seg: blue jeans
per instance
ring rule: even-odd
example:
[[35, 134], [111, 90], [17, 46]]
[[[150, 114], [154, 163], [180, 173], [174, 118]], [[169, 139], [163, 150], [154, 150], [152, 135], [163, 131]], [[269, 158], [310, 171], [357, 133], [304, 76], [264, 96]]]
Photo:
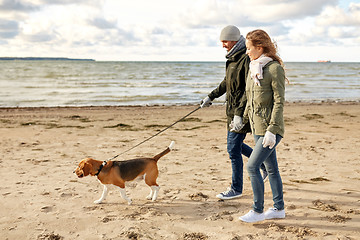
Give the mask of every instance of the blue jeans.
[[275, 147], [280, 142], [282, 138], [280, 135], [276, 135], [276, 144], [271, 150], [269, 147], [263, 148], [262, 142], [265, 136], [254, 135], [255, 142], [255, 146], [253, 151], [248, 161], [247, 168], [250, 178], [254, 196], [254, 201], [253, 208], [255, 212], [262, 213], [264, 208], [264, 183], [259, 169], [261, 164], [264, 163], [268, 172], [269, 176], [268, 175], [271, 188], [273, 195], [274, 207], [280, 210], [284, 209], [283, 190], [283, 186], [278, 167]]
[[250, 157], [250, 156], [252, 152], [252, 148], [242, 142], [246, 138], [246, 133], [237, 133], [228, 131], [227, 140], [227, 150], [231, 161], [232, 169], [232, 183], [231, 188], [240, 193], [242, 193], [243, 189], [243, 163], [242, 154], [248, 157]]

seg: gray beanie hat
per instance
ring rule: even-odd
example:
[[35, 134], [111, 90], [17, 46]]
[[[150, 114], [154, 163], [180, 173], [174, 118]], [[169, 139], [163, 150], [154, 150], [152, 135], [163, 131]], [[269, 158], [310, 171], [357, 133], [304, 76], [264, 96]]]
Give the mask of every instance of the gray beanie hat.
[[239, 29], [236, 26], [230, 25], [222, 29], [220, 36], [220, 41], [238, 41], [240, 38], [240, 33]]

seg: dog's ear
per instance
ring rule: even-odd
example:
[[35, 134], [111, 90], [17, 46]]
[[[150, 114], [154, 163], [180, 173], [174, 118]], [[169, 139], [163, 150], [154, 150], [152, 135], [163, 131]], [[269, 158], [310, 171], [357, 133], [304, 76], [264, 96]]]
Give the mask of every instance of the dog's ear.
[[89, 175], [91, 170], [92, 170], [92, 163], [91, 165], [88, 161], [84, 161], [83, 164], [82, 169], [84, 176], [85, 176]]

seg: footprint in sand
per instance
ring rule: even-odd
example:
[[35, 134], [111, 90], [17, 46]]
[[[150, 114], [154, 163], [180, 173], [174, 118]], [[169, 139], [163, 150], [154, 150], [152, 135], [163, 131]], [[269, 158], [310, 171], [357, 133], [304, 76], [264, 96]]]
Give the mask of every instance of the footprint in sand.
[[105, 217], [100, 221], [104, 223], [105, 223], [116, 220], [117, 217], [114, 215], [109, 215]]
[[62, 193], [61, 192], [60, 197], [69, 198], [67, 197], [72, 197], [76, 195], [77, 195], [79, 194], [69, 193], [64, 193], [66, 192]]
[[312, 202], [315, 207], [315, 209], [322, 211], [329, 212], [337, 211], [339, 210], [337, 206], [329, 204], [327, 204], [318, 199], [319, 200], [316, 200]]
[[103, 208], [98, 205], [94, 205], [96, 206], [90, 206], [84, 207], [82, 208], [86, 211], [93, 211]]
[[301, 116], [308, 120], [313, 120], [320, 119], [324, 118], [324, 116], [319, 114], [306, 114]]
[[53, 207], [51, 206], [44, 206], [42, 207], [41, 208], [41, 212], [43, 212], [47, 213], [52, 211], [53, 209]]
[[343, 216], [337, 214], [333, 216], [327, 216], [326, 219], [331, 222], [338, 223], [344, 223], [350, 220], [351, 220], [351, 218]]
[[38, 235], [37, 239], [40, 240], [50, 240], [48, 239], [55, 240], [61, 240], [65, 238], [53, 232], [51, 233], [43, 233], [39, 235]]
[[189, 195], [190, 199], [194, 201], [206, 201], [209, 197], [206, 195], [200, 192], [197, 193], [193, 194], [191, 194]]
[[346, 213], [351, 214], [360, 215], [360, 209], [350, 209], [346, 211]]
[[315, 178], [311, 178], [310, 181], [304, 180], [290, 180], [290, 182], [304, 184], [302, 183], [309, 184], [314, 184], [316, 182], [329, 182], [330, 180], [326, 178], [322, 177], [317, 177]]
[[202, 233], [185, 233], [183, 234], [181, 239], [186, 240], [204, 240], [209, 238], [208, 236]]
[[139, 233], [132, 231], [127, 231], [125, 232], [124, 232], [120, 235], [126, 236], [128, 240], [129, 239], [135, 239], [133, 240], [137, 239], [141, 239], [142, 235]]
[[180, 194], [181, 190], [179, 189], [177, 189], [171, 190], [166, 189], [163, 191], [165, 196], [164, 195], [164, 199], [173, 199], [171, 200], [177, 199], [179, 194]]
[[[142, 239], [143, 235], [141, 234], [141, 230], [140, 228], [131, 226], [127, 230], [123, 231], [120, 235], [126, 237], [126, 239]], [[123, 239], [122, 237], [121, 239]]]
[[331, 181], [329, 179], [322, 177], [315, 177], [317, 178], [311, 178], [310, 180], [315, 182], [328, 181], [326, 182]]
[[313, 231], [309, 228], [305, 227], [285, 226], [285, 225], [271, 223], [270, 225], [269, 223], [268, 229], [274, 230], [278, 232], [289, 232], [295, 234], [297, 237], [302, 239], [303, 238], [307, 236], [317, 236], [317, 233]]
[[205, 220], [215, 221], [218, 220], [222, 219], [226, 219], [230, 221], [232, 221], [235, 219], [232, 216], [233, 213], [228, 211], [224, 211], [219, 213], [214, 214], [209, 217], [205, 218]]

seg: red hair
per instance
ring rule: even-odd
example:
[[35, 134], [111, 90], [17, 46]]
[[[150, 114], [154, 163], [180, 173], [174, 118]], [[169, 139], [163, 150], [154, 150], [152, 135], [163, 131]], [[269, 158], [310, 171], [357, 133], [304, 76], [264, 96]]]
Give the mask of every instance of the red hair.
[[278, 56], [277, 46], [276, 42], [272, 42], [272, 41], [269, 35], [264, 31], [260, 29], [258, 29], [250, 32], [246, 35], [246, 39], [251, 42], [253, 46], [258, 47], [262, 47], [263, 49], [263, 53], [264, 55], [273, 59], [277, 61], [283, 66], [283, 62], [279, 55]]

